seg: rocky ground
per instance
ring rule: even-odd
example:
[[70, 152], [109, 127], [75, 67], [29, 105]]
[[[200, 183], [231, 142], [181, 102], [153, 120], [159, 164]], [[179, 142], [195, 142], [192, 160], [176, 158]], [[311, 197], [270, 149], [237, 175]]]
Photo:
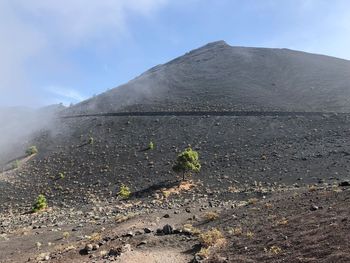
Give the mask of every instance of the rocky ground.
[[[57, 134], [45, 133], [34, 144], [39, 148], [39, 153], [31, 158], [30, 162], [25, 162], [20, 158], [20, 168], [1, 174], [2, 191], [0, 193], [0, 210], [5, 211], [18, 207], [29, 208], [38, 194], [44, 193], [54, 206], [67, 207], [87, 204], [90, 199], [113, 200], [121, 184], [127, 184], [138, 196], [149, 197], [149, 190], [155, 190], [177, 180], [171, 168], [178, 153], [190, 145], [199, 152], [202, 165], [201, 173], [192, 177], [201, 180], [208, 191], [220, 191], [224, 199], [236, 198], [226, 189], [236, 186], [248, 188], [254, 183], [267, 187], [274, 186], [284, 187], [289, 185], [302, 186], [322, 182], [333, 183], [348, 177], [349, 172], [350, 150], [349, 136], [350, 126], [347, 115], [319, 115], [321, 116], [227, 117], [204, 116], [186, 117], [167, 116], [158, 118], [152, 117], [109, 117], [70, 119], [61, 124], [62, 131]], [[146, 150], [150, 141], [155, 144], [155, 150]], [[90, 136], [94, 143], [88, 143]], [[6, 165], [12, 167], [13, 161]]]
[[[165, 64], [153, 68], [126, 84], [68, 108], [45, 108], [41, 112], [54, 114], [39, 115], [38, 122], [19, 122], [22, 126], [5, 125], [0, 143], [8, 147], [0, 151], [0, 262], [279, 262], [349, 262], [349, 189], [350, 155], [349, 88], [349, 61], [291, 50], [231, 47], [222, 40], [192, 51]], [[198, 151], [202, 169], [185, 183], [180, 184], [180, 175], [173, 174], [172, 167], [178, 154], [189, 146]], [[38, 213], [31, 213], [32, 205], [40, 193], [47, 198], [48, 208]], [[122, 184], [130, 188], [133, 196], [122, 201], [117, 194]], [[39, 152], [29, 155], [24, 153], [30, 145], [36, 146]], [[18, 122], [19, 118], [7, 113], [4, 119]], [[230, 111], [251, 112], [250, 114], [219, 114]], [[22, 128], [24, 136], [15, 136]], [[29, 115], [24, 111], [23, 119], [28, 119]], [[150, 141], [155, 145], [154, 149], [149, 149]]]
[[[193, 262], [205, 260], [209, 262], [347, 262], [348, 216], [347, 204], [350, 195], [346, 185], [349, 172], [350, 145], [347, 139], [350, 129], [347, 114], [321, 114], [313, 116], [230, 116], [92, 117], [65, 119], [54, 134], [50, 132], [41, 133], [34, 142], [39, 151], [36, 155], [15, 158], [3, 165], [4, 172], [0, 174], [0, 230], [1, 236], [0, 251], [0, 262], [36, 262], [46, 260], [53, 262]], [[198, 174], [193, 174], [191, 183], [179, 186], [180, 180], [170, 169], [178, 153], [189, 145], [199, 152], [203, 170]], [[48, 198], [49, 210], [39, 213], [29, 213], [35, 199], [41, 192]], [[221, 231], [216, 245], [206, 245], [201, 234], [214, 229]], [[122, 183], [130, 187], [133, 194], [129, 200], [120, 200], [117, 193]], [[171, 227], [167, 235], [162, 230], [168, 223]], [[156, 145], [153, 150], [147, 149], [150, 140]], [[14, 167], [14, 160], [19, 160]]]
[[[52, 207], [46, 211], [34, 214], [10, 215], [2, 215], [1, 220], [0, 262], [349, 262], [349, 210], [347, 205], [350, 198], [349, 183], [344, 181], [341, 185], [319, 184], [305, 188], [271, 189], [275, 194], [268, 196], [264, 195], [262, 189], [256, 188], [251, 190], [252, 197], [240, 201], [236, 200], [223, 201], [215, 194], [204, 194], [200, 183], [186, 182], [176, 186], [155, 191], [149, 200], [134, 198], [109, 202], [95, 202], [88, 206], [72, 209]], [[231, 189], [242, 196], [248, 193], [246, 189]], [[213, 234], [213, 230], [220, 232], [219, 237]]]

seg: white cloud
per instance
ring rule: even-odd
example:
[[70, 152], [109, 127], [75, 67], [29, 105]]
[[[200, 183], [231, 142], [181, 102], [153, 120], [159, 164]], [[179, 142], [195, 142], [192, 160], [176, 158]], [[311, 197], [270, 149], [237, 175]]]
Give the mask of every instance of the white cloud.
[[0, 104], [22, 104], [31, 99], [35, 104], [40, 90], [31, 87], [29, 70], [33, 66], [32, 61], [54, 61], [61, 60], [67, 63], [67, 58], [61, 58], [62, 54], [76, 48], [83, 46], [92, 41], [109, 43], [117, 40], [123, 35], [128, 35], [128, 18], [133, 14], [137, 15], [148, 16], [164, 5], [169, 0], [59, 0], [0, 0], [0, 7], [0, 88]]

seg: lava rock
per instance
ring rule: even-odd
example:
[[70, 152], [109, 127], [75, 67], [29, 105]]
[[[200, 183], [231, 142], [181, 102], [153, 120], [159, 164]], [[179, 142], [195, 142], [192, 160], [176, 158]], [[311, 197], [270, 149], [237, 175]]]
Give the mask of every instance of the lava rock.
[[147, 234], [152, 232], [153, 231], [149, 228], [144, 228], [144, 232]]
[[319, 209], [319, 207], [315, 205], [313, 205], [310, 207], [310, 211], [315, 211]]
[[168, 235], [173, 234], [174, 230], [174, 229], [171, 225], [167, 224], [163, 227], [162, 232], [166, 235]]
[[345, 180], [341, 182], [340, 181], [339, 186], [343, 187], [348, 186], [350, 186], [350, 181], [349, 180]]
[[91, 244], [87, 244], [84, 249], [86, 252], [91, 252], [93, 249], [93, 245]]
[[124, 244], [126, 245], [122, 246], [121, 251], [123, 253], [131, 251], [131, 245], [129, 244]]
[[147, 243], [147, 241], [146, 240], [142, 240], [137, 246], [140, 246], [148, 244]]

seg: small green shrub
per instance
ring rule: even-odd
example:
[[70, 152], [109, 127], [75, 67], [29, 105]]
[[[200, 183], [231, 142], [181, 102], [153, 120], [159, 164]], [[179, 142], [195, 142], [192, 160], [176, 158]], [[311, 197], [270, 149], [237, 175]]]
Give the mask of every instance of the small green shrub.
[[60, 172], [62, 173], [59, 173], [59, 177], [60, 179], [64, 179], [65, 177], [64, 173]]
[[32, 208], [32, 212], [37, 212], [47, 208], [48, 206], [46, 198], [44, 195], [40, 194], [37, 198], [37, 199]]
[[198, 153], [190, 148], [187, 148], [187, 149], [178, 155], [176, 161], [175, 165], [172, 168], [174, 172], [178, 173], [182, 173], [183, 177], [183, 181], [185, 178], [185, 174], [189, 172], [194, 172], [198, 173], [201, 169], [201, 165], [199, 161], [199, 157]]
[[94, 143], [94, 139], [91, 135], [88, 140], [88, 144], [92, 145]]
[[122, 184], [118, 193], [118, 197], [119, 196], [126, 199], [130, 197], [131, 193], [130, 189], [126, 185]]
[[26, 150], [26, 154], [30, 156], [31, 155], [38, 153], [38, 150], [36, 146], [31, 146]]
[[148, 146], [149, 151], [150, 150], [153, 150], [155, 146], [153, 142], [151, 141]]

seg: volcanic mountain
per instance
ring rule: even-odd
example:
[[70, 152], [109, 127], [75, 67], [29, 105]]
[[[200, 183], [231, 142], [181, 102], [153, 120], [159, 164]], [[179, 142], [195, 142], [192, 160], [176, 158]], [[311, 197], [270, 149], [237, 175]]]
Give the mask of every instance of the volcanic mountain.
[[[12, 140], [9, 153], [0, 155], [0, 262], [50, 261], [58, 262], [137, 262], [188, 262], [195, 257], [193, 262], [297, 262], [349, 262], [349, 181], [345, 180], [350, 173], [350, 61], [284, 49], [232, 47], [220, 41], [205, 45], [165, 64], [154, 67], [126, 84], [65, 109], [54, 107], [60, 112], [53, 117], [44, 115], [30, 119], [46, 121], [29, 139]], [[190, 146], [198, 153], [202, 167], [199, 174], [192, 174], [188, 182], [179, 182], [180, 177], [171, 170], [178, 154]], [[222, 231], [228, 246], [206, 248], [194, 230], [198, 233], [209, 230]], [[40, 193], [46, 197], [49, 208], [41, 213], [28, 213]], [[200, 261], [197, 256], [199, 252], [225, 256], [211, 261]], [[126, 185], [132, 193], [130, 199], [122, 200], [118, 193], [122, 185]], [[24, 155], [26, 148], [33, 145], [38, 149], [38, 153]], [[10, 124], [18, 130], [34, 126], [25, 122], [25, 127]], [[14, 115], [5, 113], [10, 121]], [[12, 131], [2, 129], [11, 137]]]
[[165, 64], [156, 66], [126, 84], [83, 102], [67, 112], [86, 113], [126, 111], [241, 111], [261, 111], [265, 110], [286, 111], [327, 111], [346, 112], [350, 111], [350, 61], [331, 57], [284, 49], [234, 47], [230, 46], [223, 41], [219, 41], [203, 46]]
[[[101, 196], [114, 194], [120, 183], [127, 182], [136, 192], [165, 180], [174, 178], [171, 167], [176, 155], [189, 145], [200, 151], [203, 167], [200, 177], [207, 185], [221, 187], [224, 178], [230, 182], [248, 183], [252, 181], [295, 183], [302, 178], [305, 182], [316, 181], [334, 174], [338, 179], [347, 175], [346, 159], [338, 156], [348, 156], [350, 144], [345, 138], [349, 136], [348, 114], [334, 114], [350, 111], [350, 61], [284, 49], [232, 47], [221, 41], [205, 45], [163, 65], [156, 66], [128, 83], [61, 111], [52, 129], [46, 129], [27, 145], [35, 144], [39, 149], [39, 154], [32, 160], [24, 164], [19, 174], [21, 184], [13, 184], [0, 194], [6, 199], [13, 197], [6, 191], [13, 191], [15, 198], [26, 194], [25, 184], [35, 194], [45, 191], [54, 200], [76, 201], [83, 200], [88, 191], [95, 191]], [[151, 140], [157, 146], [155, 151], [144, 151]], [[5, 169], [12, 166], [12, 162], [22, 155], [9, 158]], [[61, 173], [66, 175], [64, 180], [56, 180]], [[94, 139], [94, 145], [88, 145], [89, 137]], [[240, 115], [241, 111], [250, 111], [247, 115]], [[10, 177], [4, 180], [9, 184]], [[63, 187], [66, 191], [57, 191]], [[182, 117], [183, 112], [189, 113]]]

